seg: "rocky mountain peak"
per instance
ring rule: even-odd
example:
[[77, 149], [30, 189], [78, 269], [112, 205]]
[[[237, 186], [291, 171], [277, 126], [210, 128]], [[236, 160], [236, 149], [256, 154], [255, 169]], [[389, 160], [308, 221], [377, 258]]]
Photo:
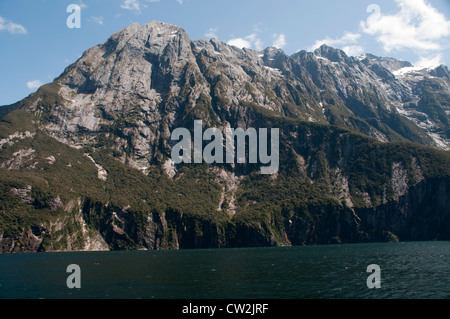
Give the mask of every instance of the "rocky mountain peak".
[[143, 43], [147, 45], [150, 39], [153, 44], [153, 41], [157, 42], [155, 43], [167, 41], [177, 36], [179, 32], [183, 36], [189, 40], [189, 37], [183, 28], [172, 24], [156, 21], [151, 21], [141, 26], [139, 23], [135, 23], [118, 32], [111, 36], [109, 40], [126, 40], [123, 43], [129, 42], [130, 40], [137, 39], [142, 41], [146, 41]]
[[[0, 251], [90, 249], [92, 242], [114, 249], [148, 249], [225, 247], [368, 241], [401, 238], [407, 240], [449, 238], [449, 154], [419, 144], [450, 150], [448, 69], [444, 66], [424, 72], [395, 72], [409, 67], [409, 63], [368, 55], [359, 58], [348, 57], [345, 52], [325, 45], [312, 52], [300, 51], [290, 56], [273, 47], [260, 51], [235, 47], [214, 39], [191, 40], [182, 28], [153, 20], [145, 25], [133, 24], [111, 36], [107, 41], [88, 50], [58, 78], [16, 104], [0, 108]], [[280, 170], [272, 176], [258, 176], [259, 167], [245, 163], [220, 165], [176, 165], [171, 156], [175, 143], [170, 137], [176, 128], [192, 129], [196, 119], [202, 119], [205, 128], [280, 128]], [[23, 247], [21, 243], [33, 243], [32, 247]]]
[[333, 62], [343, 62], [348, 60], [348, 57], [344, 51], [339, 49], [334, 48], [323, 44], [313, 52], [317, 56], [325, 58]]
[[393, 72], [397, 71], [403, 68], [412, 67], [414, 66], [410, 63], [411, 62], [396, 60], [398, 59], [387, 57], [378, 57], [372, 54], [365, 54], [361, 59], [362, 62], [366, 65], [372, 68], [379, 68], [381, 67]]
[[448, 68], [444, 65], [441, 65], [430, 71], [430, 74], [433, 76], [441, 78], [446, 78], [444, 79], [450, 80], [450, 73]]
[[171, 24], [153, 21], [141, 26], [136, 23], [129, 26], [113, 35], [104, 43], [87, 50], [79, 60], [68, 68], [59, 78], [60, 82], [72, 88], [78, 88], [78, 93], [92, 94], [99, 88], [120, 88], [128, 74], [135, 80], [141, 75], [148, 74], [148, 63], [154, 62], [159, 63], [164, 61], [166, 65], [188, 60], [193, 58], [190, 46], [191, 40], [185, 31], [181, 28]]
[[[311, 122], [319, 122], [347, 127], [385, 142], [391, 140], [407, 140], [446, 149], [450, 146], [445, 133], [448, 129], [447, 108], [444, 104], [436, 106], [439, 111], [429, 109], [417, 110], [420, 99], [416, 89], [420, 82], [407, 80], [396, 75], [393, 70], [408, 68], [410, 63], [368, 54], [361, 58], [348, 57], [344, 51], [323, 45], [313, 52], [301, 51], [290, 56], [280, 49], [272, 47], [259, 51], [231, 46], [216, 39], [192, 40], [182, 28], [172, 24], [152, 21], [144, 25], [133, 24], [111, 36], [107, 41], [86, 51], [80, 59], [66, 69], [54, 84], [59, 87], [58, 95], [65, 102], [52, 112], [47, 129], [62, 140], [77, 145], [86, 141], [82, 134], [93, 136], [105, 127], [117, 126], [117, 120], [121, 121], [121, 147], [135, 150], [130, 153], [137, 168], [144, 169], [154, 160], [157, 139], [162, 135], [165, 144], [172, 129], [200, 117], [207, 123], [217, 123], [221, 126], [248, 124], [249, 108], [256, 106], [277, 114]], [[440, 79], [445, 78], [447, 68], [435, 69]], [[445, 97], [450, 95], [444, 83], [437, 84]], [[171, 149], [165, 146], [166, 155]]]

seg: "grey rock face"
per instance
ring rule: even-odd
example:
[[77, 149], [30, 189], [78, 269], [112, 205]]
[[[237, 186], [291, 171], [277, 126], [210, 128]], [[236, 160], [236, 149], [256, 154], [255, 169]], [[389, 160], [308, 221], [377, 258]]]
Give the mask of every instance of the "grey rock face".
[[[342, 51], [324, 45], [314, 52], [300, 51], [288, 57], [282, 50], [270, 47], [262, 51], [236, 48], [214, 39], [191, 40], [185, 31], [177, 26], [154, 21], [144, 25], [134, 24], [113, 35], [104, 43], [87, 50], [80, 59], [68, 67], [53, 84], [57, 89], [57, 105], [49, 110], [43, 110], [38, 98], [31, 106], [32, 110], [47, 113], [41, 124], [56, 139], [77, 148], [85, 146], [103, 147], [106, 143], [112, 148], [117, 159], [145, 173], [151, 165], [159, 164], [172, 178], [176, 172], [169, 158], [171, 147], [170, 135], [174, 128], [181, 126], [191, 128], [194, 119], [203, 119], [205, 126], [226, 127], [250, 127], [253, 123], [252, 110], [260, 108], [280, 117], [290, 117], [306, 121], [343, 126], [385, 142], [403, 140], [417, 142], [446, 150], [450, 148], [448, 123], [450, 92], [447, 67], [443, 66], [430, 70], [418, 70], [409, 63], [389, 58], [382, 58], [367, 54], [362, 57], [349, 57]], [[107, 174], [99, 167], [99, 176], [107, 180]]]
[[[396, 234], [403, 240], [449, 238], [448, 160], [445, 153], [415, 145], [385, 142], [409, 141], [449, 150], [450, 85], [448, 68], [419, 69], [406, 62], [370, 55], [351, 57], [339, 50], [324, 45], [314, 52], [301, 51], [289, 56], [279, 49], [271, 47], [261, 51], [237, 48], [214, 39], [191, 40], [182, 28], [169, 24], [151, 22], [143, 26], [134, 24], [111, 36], [107, 41], [88, 50], [53, 82], [42, 87], [35, 94], [5, 109], [20, 111], [0, 125], [0, 165], [4, 194], [21, 215], [45, 209], [61, 217], [51, 221], [32, 220], [29, 227], [15, 227], [0, 234], [0, 252], [46, 250], [163, 249], [310, 244], [395, 239]], [[235, 128], [280, 127], [280, 173], [260, 179], [251, 165], [236, 165], [189, 167], [175, 164], [171, 159], [171, 132], [178, 127], [192, 128], [194, 119], [202, 119], [204, 127]], [[43, 188], [49, 192], [48, 198], [42, 198]], [[58, 143], [48, 135], [74, 148]], [[69, 188], [60, 190], [67, 180]], [[199, 177], [196, 169], [205, 169]], [[0, 107], [0, 120], [5, 114]], [[126, 166], [139, 169], [144, 175]]]
[[142, 26], [134, 24], [113, 35], [104, 43], [87, 50], [79, 60], [67, 68], [55, 82], [60, 87], [59, 94], [65, 101], [53, 110], [49, 121], [45, 124], [48, 131], [59, 140], [75, 147], [97, 144], [99, 133], [112, 140], [123, 162], [144, 171], [153, 163], [164, 163], [170, 151], [169, 134], [176, 126], [187, 125], [194, 118], [202, 118], [208, 124], [220, 127], [249, 125], [246, 115], [250, 106], [256, 105], [281, 115], [298, 118], [308, 121], [346, 126], [383, 141], [408, 140], [445, 149], [449, 148], [448, 129], [448, 104], [441, 103], [430, 110], [420, 110], [424, 97], [423, 82], [427, 81], [446, 97], [450, 97], [449, 82], [445, 67], [435, 69], [419, 79], [408, 76], [395, 76], [395, 72], [411, 67], [410, 63], [388, 58], [379, 58], [369, 54], [362, 58], [348, 57], [343, 51], [324, 46], [313, 52], [301, 51], [291, 56], [276, 48], [268, 48], [262, 51], [235, 48], [215, 39], [192, 41], [181, 27], [154, 21]]

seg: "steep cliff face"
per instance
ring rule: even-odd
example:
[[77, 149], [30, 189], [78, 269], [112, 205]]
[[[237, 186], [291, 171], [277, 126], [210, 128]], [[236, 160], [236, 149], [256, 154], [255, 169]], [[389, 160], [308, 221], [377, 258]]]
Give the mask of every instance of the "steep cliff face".
[[[88, 50], [56, 79], [16, 104], [0, 108], [0, 252], [72, 250], [209, 248], [398, 240], [446, 239], [450, 237], [448, 188], [450, 169], [448, 119], [450, 95], [448, 70], [445, 66], [421, 70], [407, 62], [373, 56], [349, 57], [342, 51], [323, 46], [314, 52], [301, 51], [291, 56], [278, 49], [268, 48], [262, 51], [242, 50], [213, 39], [192, 41], [182, 28], [156, 21], [142, 26], [134, 24], [110, 37], [106, 42]], [[276, 175], [262, 175], [256, 164], [175, 165], [170, 155], [174, 144], [170, 137], [174, 129], [184, 127], [192, 130], [195, 119], [203, 120], [204, 128], [280, 128], [280, 169]]]
[[[3, 228], [0, 234], [0, 253], [17, 253], [47, 251], [100, 251], [109, 250], [109, 246], [98, 232], [89, 227], [86, 223], [79, 209], [80, 202], [78, 202], [76, 209], [72, 211], [66, 211], [65, 216], [60, 216], [47, 222], [43, 217], [39, 223], [35, 223], [30, 225], [23, 224], [14, 230]], [[34, 203], [34, 199], [30, 198], [30, 204]], [[75, 204], [71, 202], [67, 205], [71, 206]]]
[[373, 229], [375, 239], [381, 239], [384, 234], [394, 235], [401, 240], [448, 240], [450, 235], [449, 230], [449, 216], [448, 212], [449, 198], [449, 179], [445, 180], [430, 180], [422, 182], [413, 187], [403, 196], [394, 201], [388, 203], [375, 208], [365, 209], [361, 209], [358, 213], [364, 223], [364, 227], [368, 229]]
[[87, 50], [79, 60], [70, 66], [51, 84], [43, 87], [38, 93], [27, 100], [29, 109], [41, 116], [42, 125], [54, 137], [65, 143], [78, 147], [87, 145], [97, 147], [100, 140], [110, 141], [125, 162], [142, 171], [168, 155], [167, 139], [175, 127], [192, 125], [193, 118], [203, 118], [207, 124], [222, 128], [248, 125], [246, 117], [250, 106], [255, 105], [278, 114], [307, 121], [343, 126], [383, 141], [412, 141], [448, 150], [448, 120], [450, 89], [445, 66], [430, 70], [417, 70], [408, 63], [386, 58], [379, 58], [369, 55], [359, 58], [349, 57], [342, 51], [324, 46], [313, 52], [301, 51], [291, 56], [278, 49], [269, 48], [261, 52], [233, 47], [213, 39], [192, 41], [182, 28], [158, 22], [151, 22], [143, 26], [134, 24], [112, 36], [107, 42]]

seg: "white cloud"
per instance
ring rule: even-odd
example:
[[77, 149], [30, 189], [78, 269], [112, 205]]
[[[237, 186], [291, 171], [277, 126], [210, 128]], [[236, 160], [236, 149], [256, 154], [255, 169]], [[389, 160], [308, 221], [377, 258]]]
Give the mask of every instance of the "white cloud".
[[234, 46], [235, 46], [242, 49], [243, 48], [251, 48], [251, 43], [247, 40], [243, 38], [233, 38], [228, 41], [227, 44]]
[[243, 48], [247, 48], [251, 49], [262, 50], [263, 48], [263, 43], [258, 37], [256, 33], [252, 33], [244, 38], [236, 38], [230, 39], [227, 43], [227, 44], [235, 46], [242, 49]]
[[89, 19], [92, 21], [99, 24], [99, 25], [103, 25], [104, 21], [104, 17], [102, 16], [99, 17], [93, 16]]
[[137, 13], [141, 13], [139, 1], [137, 0], [124, 0], [120, 7], [124, 9], [133, 11]]
[[359, 24], [365, 33], [376, 37], [379, 42], [383, 45], [384, 50], [388, 52], [396, 50], [407, 49], [411, 49], [423, 51], [434, 51], [442, 49], [442, 41], [450, 35], [450, 23], [443, 14], [433, 7], [425, 0], [395, 0], [401, 11], [394, 14], [382, 14], [380, 7], [374, 5], [368, 6], [368, 12], [372, 12], [367, 21], [363, 21]]
[[183, 0], [177, 0], [177, 1], [181, 6], [183, 4]]
[[281, 33], [279, 34], [274, 34], [274, 37], [275, 39], [272, 45], [274, 47], [281, 49], [285, 47], [287, 45], [286, 38], [285, 34]]
[[[154, 3], [161, 1], [159, 0], [146, 0], [147, 2]], [[145, 5], [143, 5], [146, 9], [148, 6], [144, 4]]]
[[12, 34], [27, 34], [27, 31], [25, 27], [19, 24], [14, 23], [11, 21], [9, 21], [4, 18], [0, 16], [0, 31], [7, 31]]
[[88, 6], [84, 3], [82, 2], [84, 1], [78, 1], [78, 5], [79, 5], [81, 9], [86, 9]]
[[263, 48], [263, 43], [258, 37], [256, 33], [253, 33], [249, 35], [245, 38], [248, 39], [250, 41], [256, 50], [262, 50]]
[[329, 37], [325, 37], [327, 38], [321, 40], [317, 40], [313, 46], [308, 50], [313, 51], [318, 48], [322, 45], [324, 44], [333, 47], [338, 47], [347, 46], [350, 44], [354, 44], [357, 42], [361, 35], [357, 33], [355, 33], [345, 32], [343, 36], [342, 37], [337, 39], [333, 39]]
[[327, 37], [324, 39], [316, 41], [314, 45], [308, 49], [311, 51], [313, 51], [319, 47], [324, 44], [333, 47], [342, 49], [347, 55], [352, 56], [356, 56], [360, 55], [364, 53], [364, 48], [357, 44], [358, 41], [362, 34], [357, 33], [345, 32], [341, 38], [334, 39]]
[[359, 39], [362, 36], [358, 33], [345, 32], [344, 36], [340, 39], [339, 40], [340, 42], [345, 43], [356, 43]]
[[444, 63], [442, 61], [442, 55], [440, 54], [438, 54], [432, 57], [421, 57], [420, 60], [413, 64], [416, 66], [421, 69], [426, 68], [434, 68]]
[[[132, 11], [137, 14], [139, 14], [141, 13], [141, 4], [139, 0], [123, 0], [123, 1], [120, 6], [121, 8]], [[147, 2], [154, 3], [161, 1], [159, 0], [146, 0]], [[145, 4], [142, 5], [145, 8], [149, 7]]]
[[31, 81], [27, 82], [27, 85], [28, 89], [33, 90], [37, 89], [38, 88], [44, 84], [42, 82], [38, 80], [33, 80], [35, 81]]
[[349, 56], [359, 56], [365, 53], [365, 51], [363, 47], [358, 45], [349, 45], [351, 46], [346, 46], [341, 49]]
[[218, 29], [216, 28], [209, 28], [207, 32], [205, 33], [205, 37], [208, 38], [214, 38], [218, 39], [217, 33]]
[[254, 32], [258, 32], [259, 33], [263, 31], [262, 28], [263, 27], [263, 23], [261, 21], [260, 23], [254, 24], [253, 27]]

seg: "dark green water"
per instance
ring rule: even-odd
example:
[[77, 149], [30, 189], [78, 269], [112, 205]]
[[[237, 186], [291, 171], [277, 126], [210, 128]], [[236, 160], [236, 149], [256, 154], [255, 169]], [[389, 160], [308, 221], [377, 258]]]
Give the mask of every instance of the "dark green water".
[[[341, 298], [428, 298], [439, 299], [450, 298], [450, 242], [422, 242], [418, 243], [391, 243], [269, 248], [174, 251], [94, 252], [0, 255], [0, 298], [51, 298], [93, 298], [193, 299], [231, 299], [250, 298], [254, 299]], [[65, 282], [70, 274], [65, 271], [69, 264], [78, 264], [81, 268], [81, 289], [69, 289]], [[369, 275], [366, 271], [369, 264], [378, 264], [381, 269], [381, 289], [368, 289], [366, 282]]]

